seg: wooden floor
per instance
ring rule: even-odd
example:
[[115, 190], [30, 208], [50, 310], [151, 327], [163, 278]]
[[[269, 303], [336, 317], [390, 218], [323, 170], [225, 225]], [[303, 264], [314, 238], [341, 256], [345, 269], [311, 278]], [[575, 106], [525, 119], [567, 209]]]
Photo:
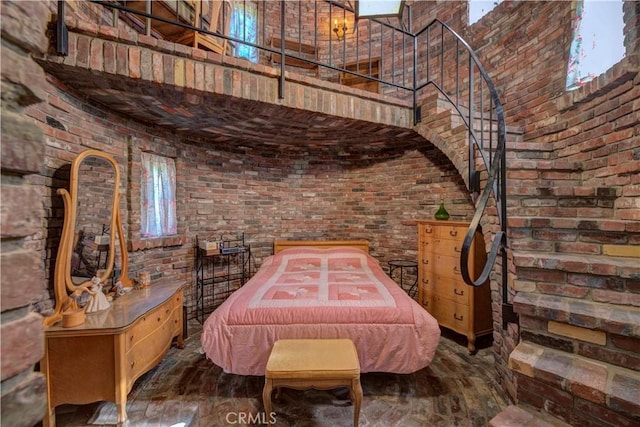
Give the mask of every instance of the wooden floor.
[[[445, 331], [433, 363], [427, 368], [409, 375], [371, 373], [363, 374], [361, 380], [364, 393], [359, 425], [387, 427], [428, 426], [484, 426], [507, 405], [494, 386], [493, 358], [490, 344], [479, 340], [480, 349], [475, 356], [468, 355], [464, 342], [456, 342], [454, 335]], [[138, 380], [129, 396], [127, 411], [129, 419], [124, 425], [130, 427], [206, 427], [236, 425], [259, 425], [265, 423], [261, 395], [265, 377], [229, 375], [199, 353], [201, 324], [191, 320], [185, 348], [181, 350], [173, 346], [160, 364]], [[352, 426], [354, 410], [347, 399], [347, 389], [328, 391], [299, 391], [284, 389], [280, 402], [275, 402], [276, 426]], [[107, 402], [81, 406], [67, 405], [59, 407], [57, 413], [57, 426], [115, 426], [116, 414], [115, 405]]]

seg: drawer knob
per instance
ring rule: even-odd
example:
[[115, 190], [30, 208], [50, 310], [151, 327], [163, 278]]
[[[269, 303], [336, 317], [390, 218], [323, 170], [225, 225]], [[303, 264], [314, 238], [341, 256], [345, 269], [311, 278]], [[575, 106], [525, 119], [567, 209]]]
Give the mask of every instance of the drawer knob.
[[425, 232], [428, 233], [432, 233], [432, 227], [428, 225], [428, 226], [425, 227]]
[[450, 229], [449, 235], [453, 237], [457, 236], [458, 232], [457, 229], [452, 229], [451, 231]]
[[161, 317], [158, 317], [157, 320], [159, 323], [161, 321]]
[[464, 294], [464, 290], [460, 291], [456, 288], [455, 287], [454, 292], [455, 294], [461, 296], [465, 295]]
[[429, 279], [424, 279], [423, 277], [422, 282], [424, 284], [429, 284]]
[[459, 252], [461, 252], [461, 248], [457, 246], [454, 247], [455, 252], [461, 253]]
[[134, 361], [132, 362], [131, 362], [130, 366], [132, 369], [135, 365], [135, 361]]
[[460, 268], [457, 266], [454, 267], [454, 272], [459, 274], [460, 272]]
[[464, 317], [463, 315], [458, 316], [455, 312], [454, 314], [454, 318], [459, 321], [462, 321]]
[[429, 263], [429, 260], [424, 260], [423, 258], [422, 263], [426, 265], [430, 264]]
[[130, 337], [130, 341], [133, 341], [134, 339], [134, 335], [131, 335]]
[[427, 307], [429, 306], [429, 302], [427, 301], [423, 301], [422, 304], [423, 306]]

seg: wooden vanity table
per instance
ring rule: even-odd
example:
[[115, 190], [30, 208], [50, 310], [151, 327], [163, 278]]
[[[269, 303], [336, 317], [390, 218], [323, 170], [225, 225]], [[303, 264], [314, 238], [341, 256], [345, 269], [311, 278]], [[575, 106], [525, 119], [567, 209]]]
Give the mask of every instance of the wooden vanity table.
[[[128, 251], [120, 213], [120, 169], [112, 155], [96, 150], [86, 150], [76, 156], [71, 164], [68, 188], [60, 188], [57, 192], [62, 198], [65, 207], [63, 227], [56, 262], [54, 278], [55, 307], [53, 313], [43, 319], [45, 335], [45, 350], [40, 369], [46, 375], [48, 409], [43, 420], [44, 427], [55, 426], [55, 408], [62, 404], [85, 404], [100, 401], [111, 401], [117, 405], [118, 425], [126, 420], [126, 399], [136, 379], [158, 364], [170, 347], [175, 336], [179, 347], [183, 348], [183, 295], [182, 284], [157, 282], [148, 287], [131, 291], [117, 298], [110, 304], [102, 293], [102, 285], [116, 279], [125, 289], [134, 286], [128, 275]], [[96, 277], [78, 277], [72, 274], [72, 261], [77, 254], [74, 236], [101, 227], [104, 232], [106, 223], [111, 232], [106, 236], [108, 252], [103, 271], [100, 267], [100, 255], [96, 253], [86, 259], [99, 262], [89, 270]], [[112, 277], [117, 257], [120, 268], [116, 276]], [[88, 295], [89, 301], [81, 304], [82, 297]]]
[[41, 362], [41, 369], [47, 379], [48, 411], [44, 419], [44, 426], [55, 426], [55, 407], [62, 404], [84, 404], [100, 401], [109, 401], [117, 403], [118, 423], [127, 420], [126, 407], [127, 397], [136, 379], [156, 365], [170, 348], [173, 338], [177, 337], [178, 347], [183, 348], [183, 317], [182, 313], [183, 297], [182, 286], [173, 284], [154, 284], [149, 287], [133, 291], [116, 299], [110, 308], [103, 311], [87, 314], [85, 324], [71, 328], [64, 328], [58, 324], [45, 329], [45, 355]]

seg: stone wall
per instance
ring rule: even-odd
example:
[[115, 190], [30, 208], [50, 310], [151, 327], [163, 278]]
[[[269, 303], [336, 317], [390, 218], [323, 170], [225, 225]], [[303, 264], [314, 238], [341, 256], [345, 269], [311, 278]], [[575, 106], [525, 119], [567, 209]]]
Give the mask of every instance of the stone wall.
[[45, 145], [43, 133], [24, 113], [25, 109], [46, 99], [45, 76], [41, 68], [31, 59], [30, 54], [45, 51], [48, 44], [44, 32], [48, 18], [45, 5], [39, 2], [2, 2], [2, 44], [1, 57], [2, 109], [1, 113], [2, 139], [0, 162], [2, 181], [2, 205], [0, 211], [1, 233], [0, 237], [1, 257], [1, 312], [0, 323], [2, 342], [1, 388], [2, 426], [32, 426], [41, 419], [46, 409], [46, 388], [44, 376], [33, 370], [44, 353], [42, 318], [31, 311], [31, 304], [41, 296], [45, 285], [40, 254], [42, 249], [41, 245], [43, 208], [40, 198], [40, 187], [29, 183], [29, 178], [40, 173], [44, 161]]

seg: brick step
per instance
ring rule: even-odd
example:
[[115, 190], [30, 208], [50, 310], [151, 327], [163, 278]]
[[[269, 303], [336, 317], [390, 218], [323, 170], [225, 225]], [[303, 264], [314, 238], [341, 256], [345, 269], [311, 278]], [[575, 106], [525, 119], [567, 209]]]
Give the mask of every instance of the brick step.
[[582, 172], [582, 165], [578, 162], [573, 162], [565, 159], [561, 160], [547, 159], [535, 158], [537, 159], [525, 158], [514, 158], [508, 160], [507, 167], [509, 171], [522, 170], [538, 170], [551, 171], [574, 172]]
[[489, 427], [568, 427], [570, 425], [554, 417], [547, 413], [538, 410], [528, 405], [510, 405], [489, 421]]
[[[594, 218], [590, 219], [576, 218], [568, 218], [528, 217], [510, 216], [508, 219], [508, 226], [518, 228], [543, 229], [577, 229], [581, 231], [599, 231], [609, 233], [609, 232], [618, 233], [640, 233], [640, 222], [633, 222], [603, 218]], [[640, 240], [631, 243], [640, 244]]]
[[640, 425], [640, 402], [638, 398], [640, 387], [640, 372], [575, 354], [571, 354], [528, 341], [521, 341], [511, 354], [509, 360], [509, 366], [515, 372], [518, 383], [518, 402], [538, 408], [542, 408], [553, 416], [561, 419], [573, 425], [623, 427]]
[[[606, 218], [612, 216], [613, 210], [617, 197], [604, 195], [582, 196], [570, 195], [564, 196], [542, 195], [546, 191], [529, 187], [511, 187], [508, 191], [508, 197], [513, 201], [518, 203], [520, 208], [524, 210], [528, 216], [536, 216], [535, 211], [540, 209], [539, 217], [560, 217], [564, 218], [571, 217]], [[566, 187], [567, 193], [573, 193], [576, 188]]]
[[521, 268], [534, 268], [546, 270], [562, 271], [568, 273], [584, 274], [600, 276], [614, 276], [619, 278], [636, 280], [640, 279], [640, 264], [637, 258], [600, 255], [542, 252], [514, 251], [513, 254], [513, 261], [516, 267]]
[[[610, 207], [600, 206], [564, 206], [572, 203], [561, 203], [559, 207], [557, 199], [537, 199], [533, 197], [519, 199], [513, 196], [507, 196], [512, 206], [509, 207], [511, 213], [516, 216], [524, 216], [550, 218], [582, 218], [586, 220], [598, 220], [602, 218], [611, 218], [614, 214], [614, 209]], [[578, 205], [583, 202], [579, 201], [575, 203]]]
[[582, 186], [582, 173], [579, 171], [563, 170], [565, 171], [539, 169], [519, 170], [511, 170], [509, 167], [509, 162], [507, 162], [508, 194], [520, 187], [540, 187], [544, 188], [561, 187], [569, 186], [574, 187], [578, 187]]
[[590, 219], [576, 218], [547, 218], [525, 217], [509, 217], [508, 222], [509, 238], [513, 250], [599, 255], [618, 257], [640, 258], [640, 223], [633, 223], [622, 221], [599, 218]]
[[[459, 113], [456, 109], [439, 91], [427, 97], [426, 97], [421, 105], [422, 117], [423, 123], [434, 115], [441, 117], [448, 116], [450, 121], [450, 128], [466, 127], [465, 122], [461, 114], [468, 116], [468, 108], [462, 104], [458, 105]], [[495, 115], [491, 121], [488, 113], [481, 114], [476, 111], [472, 124], [473, 129], [477, 133], [477, 137], [480, 138], [481, 132], [487, 132], [484, 136], [487, 142], [488, 147], [488, 132], [497, 132], [497, 121]], [[522, 141], [522, 136], [524, 132], [521, 127], [505, 125], [507, 148], [509, 149], [517, 147]], [[531, 150], [545, 149], [549, 144], [529, 144]], [[494, 145], [497, 141], [494, 136]], [[480, 123], [484, 123], [482, 129]]]
[[[640, 306], [622, 305], [623, 302], [632, 303], [627, 300], [616, 305], [606, 301], [601, 302], [558, 295], [552, 295], [536, 292], [521, 292], [513, 298], [514, 309], [522, 318], [541, 319], [551, 323], [541, 324], [536, 321], [523, 321], [523, 337], [541, 333], [551, 338], [547, 339], [538, 336], [537, 340], [544, 340], [550, 346], [559, 350], [574, 351], [571, 339], [578, 339], [585, 343], [585, 347], [581, 347], [577, 351], [588, 351], [588, 343], [602, 345], [616, 345], [611, 340], [607, 341], [605, 334], [612, 334], [616, 336], [611, 339], [618, 340], [621, 347], [628, 346], [640, 339]], [[620, 363], [635, 370], [640, 372], [640, 355], [636, 353], [621, 361], [608, 358], [609, 354], [603, 350], [600, 354], [603, 361], [613, 364]], [[624, 339], [632, 337], [631, 341]]]
[[[528, 141], [519, 141], [516, 143], [510, 143], [507, 138], [507, 147], [508, 151], [514, 154], [514, 157], [525, 158], [525, 156], [518, 155], [524, 153], [540, 153], [538, 156], [547, 157], [553, 154], [554, 152], [553, 146], [547, 143], [539, 143]], [[512, 131], [506, 133], [520, 136], [523, 134], [523, 130], [519, 128], [511, 127]], [[538, 158], [537, 156], [531, 158]]]
[[539, 198], [556, 198], [571, 199], [592, 198], [606, 200], [612, 200], [622, 195], [622, 189], [618, 187], [586, 187], [584, 186], [572, 187], [552, 185], [546, 185], [536, 186], [524, 183], [520, 185], [516, 182], [509, 185], [508, 194], [511, 196], [535, 196]]

